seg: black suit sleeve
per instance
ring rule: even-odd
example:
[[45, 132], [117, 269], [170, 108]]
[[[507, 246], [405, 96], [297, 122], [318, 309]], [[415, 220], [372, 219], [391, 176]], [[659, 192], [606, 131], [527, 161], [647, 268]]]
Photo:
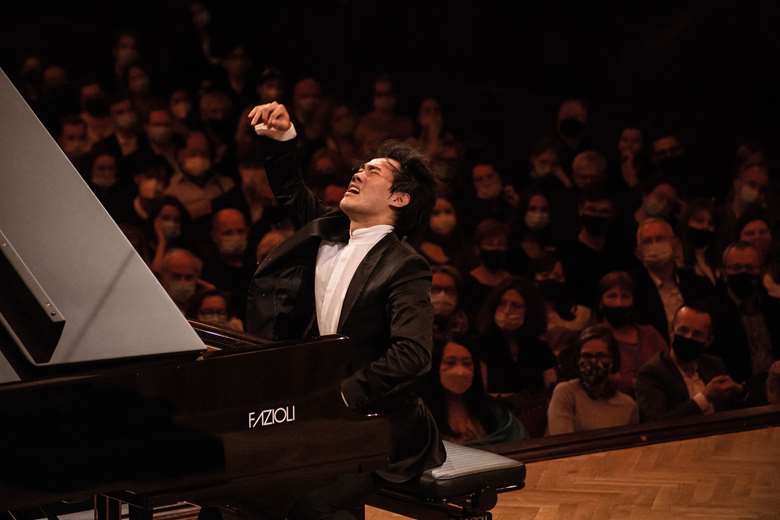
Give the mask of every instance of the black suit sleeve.
[[692, 398], [675, 404], [673, 399], [670, 399], [670, 383], [659, 367], [647, 363], [638, 372], [635, 387], [636, 399], [640, 412], [643, 421], [684, 417], [703, 414], [700, 408]]
[[323, 215], [327, 209], [314, 195], [304, 182], [297, 155], [297, 139], [282, 142], [261, 136], [260, 141], [262, 145], [265, 157], [265, 166], [269, 182], [275, 198], [280, 207], [284, 209], [287, 215], [292, 221], [297, 230], [310, 221]]
[[383, 355], [342, 382], [342, 391], [350, 408], [361, 410], [369, 408], [385, 399], [391, 398], [410, 386], [430, 369], [432, 344], [433, 313], [430, 301], [431, 277], [429, 268], [421, 258], [414, 258], [393, 276], [389, 288], [387, 307], [390, 324], [390, 339], [388, 348]]

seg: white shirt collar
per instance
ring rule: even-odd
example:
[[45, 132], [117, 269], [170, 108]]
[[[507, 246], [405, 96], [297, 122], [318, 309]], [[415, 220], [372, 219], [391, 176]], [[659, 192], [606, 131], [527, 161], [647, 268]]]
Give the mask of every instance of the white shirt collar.
[[350, 233], [350, 243], [356, 244], [375, 241], [380, 237], [390, 233], [394, 230], [394, 226], [380, 224], [364, 228], [360, 228]]

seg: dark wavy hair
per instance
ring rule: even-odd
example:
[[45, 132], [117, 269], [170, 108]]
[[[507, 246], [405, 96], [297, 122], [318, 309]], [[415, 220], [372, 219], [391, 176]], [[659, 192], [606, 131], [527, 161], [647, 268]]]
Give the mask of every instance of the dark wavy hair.
[[495, 420], [490, 413], [486, 403], [490, 398], [486, 392], [484, 383], [482, 379], [481, 360], [472, 337], [462, 337], [458, 338], [446, 337], [435, 342], [432, 354], [432, 367], [426, 378], [425, 388], [422, 394], [425, 402], [435, 419], [440, 431], [449, 435], [456, 434], [449, 427], [445, 392], [440, 379], [440, 368], [445, 348], [449, 343], [455, 343], [465, 348], [471, 354], [473, 365], [473, 376], [472, 385], [463, 396], [469, 415], [479, 421], [487, 432], [494, 431], [497, 427]]
[[408, 205], [396, 210], [395, 228], [396, 233], [400, 236], [421, 234], [428, 226], [430, 214], [435, 203], [435, 179], [424, 155], [414, 148], [404, 143], [393, 140], [384, 142], [377, 151], [376, 157], [392, 159], [398, 162], [400, 166], [394, 173], [394, 179], [390, 193], [401, 192], [409, 194], [411, 199]]

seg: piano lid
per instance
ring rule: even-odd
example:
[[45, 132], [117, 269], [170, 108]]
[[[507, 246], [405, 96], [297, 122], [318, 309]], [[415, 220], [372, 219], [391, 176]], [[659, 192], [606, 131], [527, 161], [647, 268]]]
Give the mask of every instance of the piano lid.
[[[205, 346], [160, 284], [5, 74], [0, 69], [0, 104], [4, 121], [0, 128], [0, 229], [5, 241], [11, 245], [18, 276], [30, 289], [32, 296], [23, 299], [57, 311], [45, 344], [34, 344], [22, 334], [18, 316], [0, 315], [0, 326], [5, 328], [22, 354], [34, 365], [50, 365], [186, 351], [203, 350]], [[18, 380], [8, 370], [8, 360], [0, 358], [0, 383]], [[0, 301], [20, 297], [19, 292], [0, 289]]]

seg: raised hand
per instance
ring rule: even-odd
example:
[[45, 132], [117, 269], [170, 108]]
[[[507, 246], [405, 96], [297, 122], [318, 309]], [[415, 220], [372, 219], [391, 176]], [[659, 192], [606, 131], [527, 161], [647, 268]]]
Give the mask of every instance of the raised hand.
[[247, 115], [251, 125], [257, 134], [267, 136], [280, 141], [284, 135], [292, 126], [289, 114], [285, 106], [276, 102], [255, 106]]

